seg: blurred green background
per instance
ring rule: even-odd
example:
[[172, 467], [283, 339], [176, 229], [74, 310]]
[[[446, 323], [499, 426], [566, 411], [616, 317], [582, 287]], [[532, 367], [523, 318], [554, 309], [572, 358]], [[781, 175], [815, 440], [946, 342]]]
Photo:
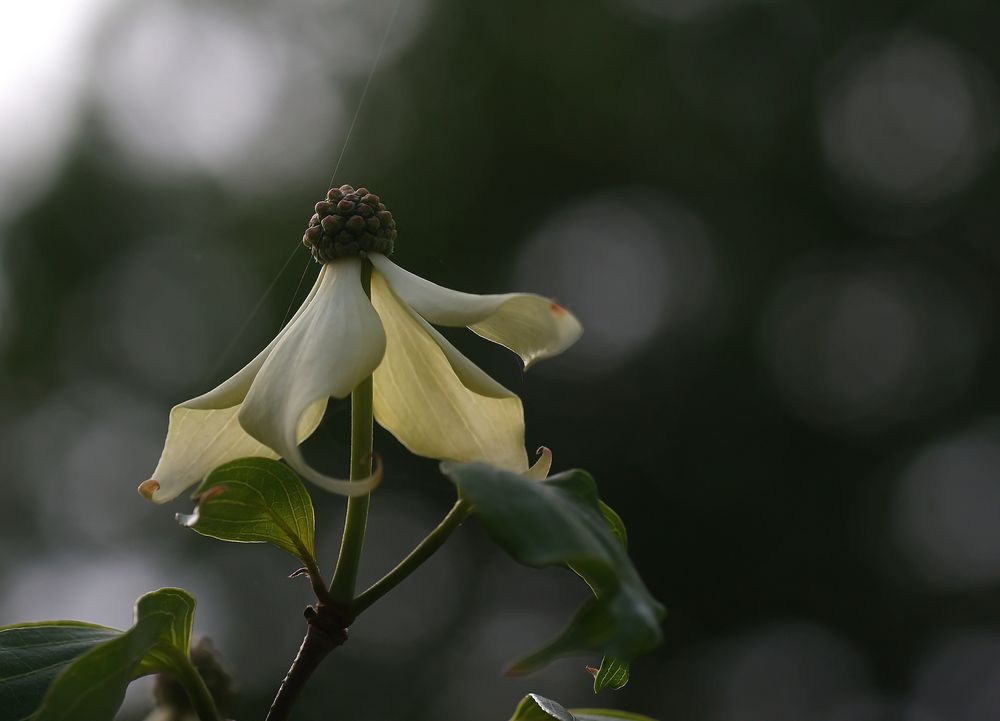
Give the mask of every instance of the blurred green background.
[[[861, 3], [776, 0], [526, 0], [502, 3], [404, 0], [336, 178], [380, 193], [400, 223], [396, 262], [442, 285], [474, 292], [530, 290], [553, 296], [579, 314], [587, 333], [573, 350], [522, 375], [516, 357], [463, 331], [448, 337], [525, 400], [529, 443], [553, 448], [556, 468], [587, 467], [630, 528], [632, 556], [651, 589], [670, 608], [662, 649], [636, 662], [628, 688], [593, 699], [585, 658], [565, 660], [530, 678], [503, 678], [502, 665], [560, 630], [587, 592], [570, 574], [521, 569], [492, 547], [474, 520], [430, 563], [360, 621], [302, 698], [301, 719], [507, 719], [521, 695], [533, 690], [568, 705], [618, 705], [671, 721], [980, 721], [1000, 709], [1000, 259], [997, 142], [1000, 125], [1000, 6], [990, 0]], [[241, 686], [239, 720], [260, 719], [301, 638], [307, 583], [283, 578], [297, 564], [272, 548], [218, 543], [180, 528], [172, 519], [191, 502], [151, 507], [133, 491], [157, 463], [170, 405], [205, 391], [243, 365], [274, 333], [317, 273], [299, 242], [314, 202], [323, 197], [394, 5], [388, 1], [55, 0], [0, 9], [0, 452], [0, 624], [67, 616], [127, 627], [134, 597], [159, 586], [184, 585], [200, 599], [196, 630], [212, 637]], [[373, 580], [405, 553], [451, 505], [452, 489], [429, 460], [412, 458], [381, 430], [375, 438], [389, 475], [375, 498], [363, 576]], [[346, 471], [349, 404], [335, 401], [306, 452], [331, 472]], [[340, 531], [341, 499], [316, 493], [323, 562], [332, 565]], [[122, 719], [140, 719], [149, 710], [148, 683], [131, 692]]]

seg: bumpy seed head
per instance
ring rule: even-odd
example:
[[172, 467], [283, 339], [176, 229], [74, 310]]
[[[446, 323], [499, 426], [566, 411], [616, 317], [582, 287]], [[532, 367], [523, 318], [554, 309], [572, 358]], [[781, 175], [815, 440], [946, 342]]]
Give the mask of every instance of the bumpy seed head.
[[341, 257], [357, 256], [364, 252], [375, 252], [391, 256], [397, 234], [396, 222], [379, 197], [363, 187], [356, 189], [349, 185], [343, 185], [328, 192], [326, 200], [318, 202], [302, 241], [309, 248], [316, 262], [325, 263]]

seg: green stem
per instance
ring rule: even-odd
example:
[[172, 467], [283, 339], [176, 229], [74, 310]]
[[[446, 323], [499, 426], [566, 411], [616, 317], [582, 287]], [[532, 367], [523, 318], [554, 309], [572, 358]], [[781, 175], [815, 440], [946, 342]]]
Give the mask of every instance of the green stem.
[[355, 599], [352, 608], [352, 615], [357, 616], [400, 583], [435, 553], [444, 543], [455, 529], [468, 517], [472, 509], [468, 502], [459, 499], [438, 526], [413, 549], [410, 554], [393, 569]]
[[[366, 528], [371, 495], [367, 495], [349, 498], [341, 547], [334, 576], [330, 588], [330, 595], [334, 601], [346, 605], [350, 603], [354, 594]], [[371, 376], [359, 384], [352, 393], [351, 459], [350, 480], [360, 480], [368, 477], [372, 472], [373, 412], [373, 380]], [[366, 293], [370, 298], [371, 263], [364, 261], [362, 273], [362, 283]]]
[[176, 677], [186, 691], [192, 706], [200, 721], [222, 721], [211, 693], [189, 657], [185, 654], [177, 653], [173, 665]]
[[330, 595], [315, 558], [307, 552], [303, 553], [303, 559], [306, 564], [305, 567], [313, 590], [319, 602], [323, 603], [327, 603], [331, 600]]

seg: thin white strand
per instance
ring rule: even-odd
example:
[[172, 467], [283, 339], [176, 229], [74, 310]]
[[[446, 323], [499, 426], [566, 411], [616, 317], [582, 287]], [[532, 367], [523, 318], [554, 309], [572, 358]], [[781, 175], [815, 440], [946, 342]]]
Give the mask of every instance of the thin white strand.
[[312, 257], [307, 257], [305, 266], [286, 310], [283, 319], [278, 327], [278, 331], [285, 326], [291, 314], [297, 297], [302, 287], [304, 281], [312, 264]]
[[401, 4], [401, 0], [396, 0], [376, 54], [370, 69], [351, 122], [348, 129], [346, 137], [327, 188], [332, 188], [338, 172], [345, 155], [373, 78], [379, 65], [392, 28]]
[[301, 243], [297, 243], [295, 248], [275, 275], [239, 328], [234, 334], [232, 339], [219, 355], [218, 359], [209, 372], [205, 374], [199, 386], [212, 379], [220, 369], [229, 354], [233, 349], [262, 307], [264, 303], [273, 290], [301, 247]]
[[[396, 0], [368, 74], [346, 135], [330, 181], [327, 187], [332, 187], [346, 153], [374, 76], [380, 64], [383, 53], [400, 8], [402, 0]], [[220, 354], [215, 364], [199, 385], [203, 385], [215, 375], [254, 319], [301, 247], [300, 239], [295, 239], [296, 246], [270, 283], [231, 340]], [[310, 264], [308, 259], [307, 263], [279, 328], [284, 326], [309, 269]]]

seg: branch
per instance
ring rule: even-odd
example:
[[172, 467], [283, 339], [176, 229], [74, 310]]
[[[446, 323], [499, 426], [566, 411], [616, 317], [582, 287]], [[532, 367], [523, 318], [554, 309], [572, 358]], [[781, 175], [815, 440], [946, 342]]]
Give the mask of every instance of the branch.
[[278, 690], [265, 721], [287, 721], [294, 705], [310, 677], [323, 660], [336, 648], [346, 642], [348, 637], [347, 630], [350, 621], [342, 611], [336, 607], [320, 603], [315, 607], [311, 606], [307, 607], [304, 614], [307, 621], [307, 630], [299, 650]]

